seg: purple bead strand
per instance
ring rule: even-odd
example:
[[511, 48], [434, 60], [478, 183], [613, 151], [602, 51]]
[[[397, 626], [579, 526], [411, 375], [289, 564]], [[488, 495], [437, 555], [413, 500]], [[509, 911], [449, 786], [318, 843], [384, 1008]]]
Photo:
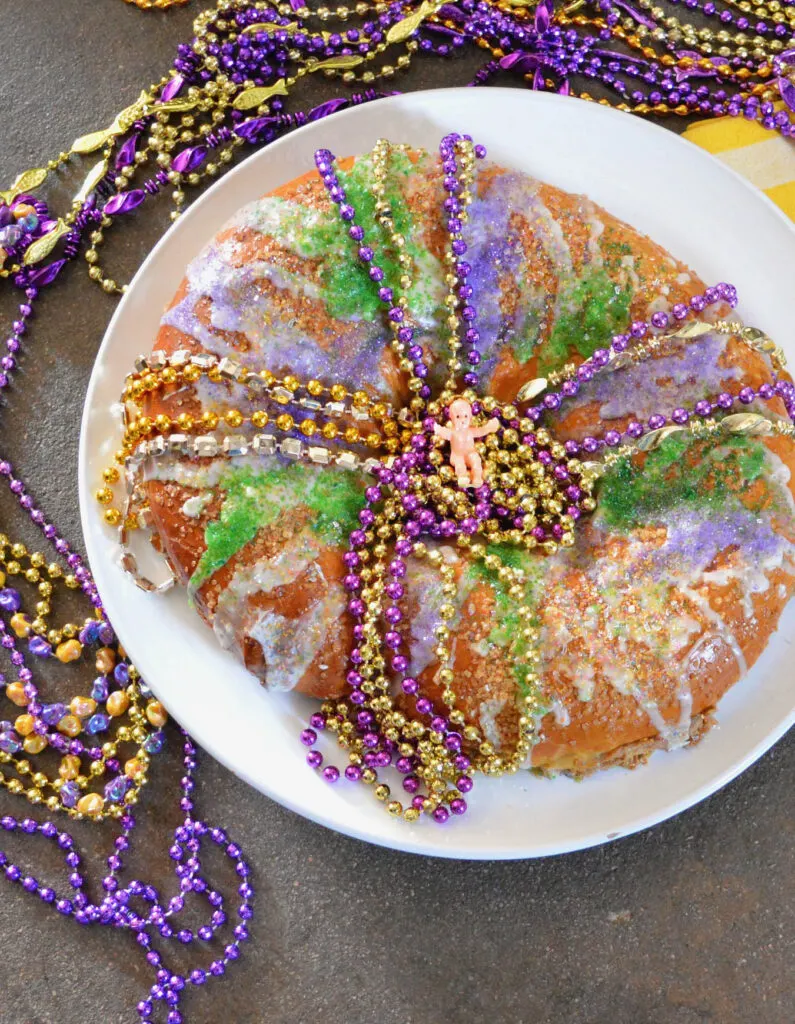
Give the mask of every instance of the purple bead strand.
[[612, 352], [619, 356], [629, 349], [632, 342], [639, 342], [647, 335], [667, 330], [677, 323], [701, 314], [710, 306], [723, 302], [734, 308], [737, 303], [737, 293], [733, 285], [723, 282], [712, 288], [708, 288], [703, 295], [696, 295], [687, 303], [676, 303], [669, 314], [661, 311], [651, 315], [650, 322], [638, 321], [632, 323], [628, 333], [613, 335], [609, 348], [597, 349], [591, 356], [577, 367], [576, 376], [563, 382], [559, 391], [550, 391], [545, 394], [541, 404], [527, 407], [525, 415], [537, 422], [545, 411], [557, 411], [566, 398], [571, 398], [577, 395], [581, 387], [609, 365]]
[[[228, 965], [238, 959], [241, 945], [249, 938], [248, 923], [252, 916], [253, 888], [249, 880], [250, 870], [239, 847], [229, 839], [225, 831], [193, 817], [193, 776], [196, 766], [196, 749], [189, 737], [183, 733], [185, 773], [180, 783], [182, 794], [180, 806], [185, 814], [183, 823], [176, 828], [170, 852], [178, 881], [178, 893], [163, 904], [156, 888], [134, 879], [122, 888], [117, 877], [123, 866], [123, 855], [129, 848], [135, 820], [129, 809], [121, 818], [121, 830], [114, 840], [112, 853], [107, 858], [109, 872], [102, 880], [103, 897], [100, 903], [91, 903], [86, 894], [81, 859], [72, 836], [49, 821], [42, 822], [6, 815], [0, 819], [0, 828], [8, 832], [37, 833], [54, 842], [63, 852], [71, 889], [68, 896], [61, 896], [31, 875], [27, 875], [0, 849], [0, 866], [7, 878], [52, 907], [59, 914], [72, 918], [81, 925], [95, 924], [131, 930], [156, 974], [156, 981], [149, 993], [136, 1007], [141, 1021], [151, 1021], [156, 1003], [166, 1003], [168, 1024], [181, 1024], [183, 1017], [178, 1008], [186, 985], [201, 986], [212, 977], [224, 975]], [[232, 861], [239, 882], [238, 892], [241, 899], [236, 912], [239, 923], [234, 926], [232, 940], [224, 947], [223, 956], [213, 959], [206, 969], [196, 968], [186, 977], [173, 973], [164, 966], [162, 955], [152, 948], [151, 930], [156, 930], [163, 939], [175, 938], [182, 944], [211, 940], [226, 922], [223, 897], [212, 889], [200, 872], [199, 854], [202, 842], [207, 839]], [[212, 909], [209, 924], [200, 926], [195, 933], [188, 929], [176, 929], [168, 922], [184, 909], [190, 894], [203, 895]], [[130, 903], [136, 897], [151, 906], [144, 917], [131, 910]]]
[[[473, 290], [467, 279], [472, 267], [464, 261], [468, 246], [462, 236], [462, 207], [458, 197], [461, 187], [458, 177], [459, 170], [457, 162], [456, 146], [461, 139], [472, 142], [471, 137], [454, 134], [446, 135], [439, 147], [443, 177], [443, 186], [447, 194], [443, 206], [452, 254], [456, 257], [457, 289], [459, 301], [458, 313], [464, 324], [464, 341], [468, 348], [465, 356], [468, 368], [463, 377], [465, 387], [476, 388], [479, 382], [479, 377], [475, 369], [482, 359], [477, 347], [480, 337], [475, 322], [477, 314], [472, 300]], [[475, 146], [474, 151], [478, 160], [486, 157], [486, 149], [482, 146]]]
[[[387, 311], [388, 320], [397, 325], [396, 335], [412, 362], [415, 376], [424, 382], [429, 372], [422, 346], [414, 343], [414, 327], [405, 321], [405, 310], [394, 301], [394, 290], [386, 284], [384, 270], [375, 260], [372, 247], [366, 245], [364, 229], [355, 221], [356, 213], [353, 207], [347, 202], [346, 193], [334, 169], [335, 158], [329, 150], [321, 149], [316, 152], [315, 161], [317, 169], [333, 203], [338, 207], [339, 216], [348, 227], [348, 235], [357, 245], [357, 257], [367, 270], [369, 278], [378, 286], [378, 298]], [[430, 398], [431, 390], [427, 384], [422, 384], [418, 391], [419, 396], [426, 401]]]

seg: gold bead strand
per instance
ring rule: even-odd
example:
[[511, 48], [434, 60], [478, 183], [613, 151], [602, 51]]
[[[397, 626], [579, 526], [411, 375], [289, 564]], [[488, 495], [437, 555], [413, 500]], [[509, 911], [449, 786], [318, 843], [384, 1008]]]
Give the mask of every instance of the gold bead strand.
[[[375, 200], [375, 216], [384, 236], [397, 256], [400, 273], [396, 288], [394, 283], [395, 303], [407, 313], [409, 308], [408, 295], [413, 285], [413, 261], [406, 249], [406, 239], [396, 231], [390, 208], [385, 198], [389, 156], [394, 149], [405, 153], [409, 150], [407, 146], [394, 147], [385, 139], [379, 139], [373, 151], [373, 173], [374, 181], [371, 189]], [[401, 325], [390, 320], [389, 324], [392, 334], [391, 348], [399, 359], [399, 368], [409, 376], [408, 387], [414, 393], [410, 403], [411, 408], [416, 414], [424, 407], [424, 403], [417, 393], [423, 386], [423, 380], [414, 374], [412, 362], [405, 356], [406, 346], [398, 336]]]

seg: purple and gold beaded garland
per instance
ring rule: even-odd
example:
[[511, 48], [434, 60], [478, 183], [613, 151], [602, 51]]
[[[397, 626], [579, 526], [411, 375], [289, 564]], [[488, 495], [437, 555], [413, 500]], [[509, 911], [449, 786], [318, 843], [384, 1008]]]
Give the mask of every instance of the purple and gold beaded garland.
[[[172, 897], [163, 897], [155, 887], [135, 879], [124, 885], [119, 878], [135, 824], [133, 808], [146, 778], [149, 759], [162, 748], [165, 711], [153, 698], [140, 708], [140, 698], [149, 693], [132, 665], [119, 649], [88, 567], [36, 505], [7, 459], [0, 461], [0, 473], [23, 510], [67, 565], [66, 573], [57, 561], [47, 564], [44, 556], [0, 536], [0, 559], [5, 583], [17, 576], [40, 591], [34, 620], [24, 615], [21, 591], [6, 584], [0, 591], [0, 643], [8, 653], [17, 678], [13, 683], [0, 676], [0, 685], [11, 702], [22, 712], [14, 721], [0, 721], [0, 780], [10, 792], [25, 795], [31, 803], [78, 818], [119, 820], [120, 828], [107, 859], [108, 872], [102, 880], [103, 900], [93, 904], [86, 893], [81, 859], [72, 836], [51, 821], [5, 815], [0, 820], [2, 831], [42, 836], [58, 845], [68, 869], [68, 888], [60, 893], [24, 871], [0, 849], [0, 867], [7, 879], [81, 925], [99, 924], [132, 931], [157, 979], [137, 1008], [142, 1021], [150, 1020], [159, 1002], [167, 1007], [167, 1024], [182, 1024], [179, 1007], [183, 990], [224, 974], [229, 964], [238, 959], [241, 944], [247, 939], [254, 895], [242, 851], [222, 830], [194, 817], [193, 797], [196, 748], [185, 733], [180, 806], [185, 818], [176, 829], [169, 853], [176, 866], [177, 890]], [[215, 940], [228, 919], [225, 896], [214, 890], [202, 873], [200, 855], [202, 842], [215, 845], [234, 863], [240, 898], [232, 937], [205, 969], [197, 967], [186, 977], [166, 968], [163, 955], [152, 947], [152, 933], [184, 943]], [[79, 661], [86, 650], [96, 647], [96, 679], [88, 696], [74, 698], [69, 704], [42, 702], [20, 641], [25, 640], [33, 659], [49, 659], [66, 664]], [[62, 580], [71, 589], [81, 589], [95, 611], [78, 630], [76, 625], [45, 631], [53, 582]], [[29, 284], [10, 338], [1, 386], [8, 387], [16, 370], [16, 361], [39, 288]], [[174, 925], [191, 894], [204, 897], [210, 905], [209, 920], [195, 931]], [[63, 754], [55, 781], [32, 768], [28, 759], [47, 748]], [[118, 747], [131, 740], [138, 751], [121, 765]], [[91, 779], [112, 775], [101, 792], [91, 791]], [[141, 914], [129, 906], [134, 897], [149, 905]], [[123, 722], [127, 716], [130, 722], [109, 733], [111, 720]], [[93, 744], [107, 732], [109, 740], [100, 747]], [[82, 757], [90, 762], [83, 775]], [[19, 778], [5, 774], [12, 768]], [[20, 779], [31, 782], [27, 791]]]
[[[695, 0], [685, 5], [722, 26], [716, 31], [690, 27], [643, 0], [637, 8], [610, 0], [578, 0], [557, 9], [552, 2], [503, 4], [477, 0], [454, 3], [357, 4], [355, 8], [309, 10], [298, 0], [279, 4], [246, 0], [220, 0], [216, 9], [197, 16], [193, 43], [180, 46], [173, 70], [117, 115], [109, 127], [83, 135], [48, 165], [23, 172], [0, 198], [0, 276], [12, 278], [19, 287], [52, 280], [77, 253], [81, 240], [90, 235], [86, 256], [90, 276], [110, 294], [123, 290], [99, 265], [98, 249], [113, 223], [171, 184], [176, 217], [186, 201], [186, 191], [216, 177], [243, 144], [265, 144], [286, 131], [349, 106], [379, 98], [372, 84], [407, 69], [415, 53], [451, 57], [469, 42], [491, 54], [469, 85], [485, 85], [501, 72], [520, 76], [531, 88], [594, 98], [572, 84], [577, 77], [596, 82], [617, 97], [597, 101], [643, 115], [741, 116], [790, 138], [795, 130], [795, 7], [764, 3], [754, 8], [757, 22], [745, 16], [753, 10], [748, 0], [739, 0], [740, 14]], [[102, 151], [64, 217], [53, 217], [30, 193], [73, 157]], [[285, 100], [305, 76], [318, 74], [363, 88], [350, 96], [329, 99], [307, 112], [285, 113]], [[62, 258], [26, 273], [48, 258], [61, 238], [66, 243]], [[138, 171], [153, 162], [159, 166], [155, 174], [133, 186]], [[341, 22], [338, 32], [313, 27], [317, 23]], [[381, 62], [389, 49], [402, 50], [392, 63]], [[343, 27], [356, 17], [359, 27]]]

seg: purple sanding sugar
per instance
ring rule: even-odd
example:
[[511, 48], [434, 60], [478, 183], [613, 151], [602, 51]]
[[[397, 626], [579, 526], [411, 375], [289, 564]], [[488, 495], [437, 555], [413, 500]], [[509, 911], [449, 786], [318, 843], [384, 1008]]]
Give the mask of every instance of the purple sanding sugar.
[[500, 279], [506, 277], [528, 281], [528, 260], [520, 240], [510, 226], [512, 211], [520, 211], [531, 225], [536, 238], [562, 275], [571, 270], [571, 256], [559, 228], [538, 196], [536, 181], [514, 173], [507, 173], [490, 183], [488, 190], [472, 207], [464, 235], [469, 247], [466, 257], [472, 268], [468, 281], [478, 297], [476, 325], [481, 335], [479, 349], [483, 358], [478, 368], [483, 380], [488, 380], [492, 374], [502, 348], [509, 340], [511, 332], [517, 333], [523, 330], [529, 317], [543, 314], [543, 296], [534, 296], [526, 286], [513, 325], [506, 325], [500, 305]]
[[670, 355], [628, 367], [616, 373], [598, 375], [593, 382], [582, 389], [578, 403], [601, 402], [600, 414], [603, 419], [612, 419], [631, 415], [643, 421], [653, 414], [680, 406], [689, 407], [701, 398], [721, 391], [725, 382], [741, 377], [740, 368], [719, 366], [719, 360], [725, 349], [726, 339], [719, 335], [707, 335]]
[[783, 549], [791, 546], [787, 539], [774, 531], [768, 518], [760, 517], [748, 510], [739, 508], [686, 510], [679, 508], [666, 514], [667, 537], [664, 545], [652, 552], [651, 559], [655, 578], [662, 578], [671, 574], [684, 574], [698, 577], [715, 559], [718, 554], [733, 549], [744, 564], [755, 565], [776, 558]]
[[[220, 356], [232, 355], [244, 365], [258, 368], [265, 365], [275, 373], [288, 370], [303, 379], [349, 380], [381, 395], [386, 391], [382, 371], [385, 332], [380, 322], [347, 322], [341, 332], [330, 336], [327, 349], [305, 334], [295, 320], [287, 319], [268, 294], [263, 294], [257, 287], [257, 280], [278, 277], [274, 282], [279, 288], [289, 286], [299, 294], [309, 284], [298, 277], [289, 281], [282, 271], [263, 262], [235, 269], [229, 266], [230, 248], [223, 245], [209, 245], [190, 265], [187, 272], [188, 290], [184, 298], [163, 316], [161, 323], [176, 328], [197, 341], [204, 350]], [[250, 347], [244, 352], [224, 336], [227, 331], [243, 333]], [[199, 315], [199, 305], [204, 298], [211, 302], [211, 325], [204, 324]]]

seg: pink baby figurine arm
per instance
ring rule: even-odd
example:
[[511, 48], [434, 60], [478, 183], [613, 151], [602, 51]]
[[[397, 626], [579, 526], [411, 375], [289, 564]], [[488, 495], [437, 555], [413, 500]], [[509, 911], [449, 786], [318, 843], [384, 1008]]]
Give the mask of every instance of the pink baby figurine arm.
[[438, 424], [434, 424], [434, 434], [441, 437], [446, 441], [450, 441], [452, 435], [450, 430]]
[[500, 427], [500, 421], [496, 418], [492, 418], [483, 426], [470, 429], [470, 436], [474, 438], [481, 437], [496, 432]]

